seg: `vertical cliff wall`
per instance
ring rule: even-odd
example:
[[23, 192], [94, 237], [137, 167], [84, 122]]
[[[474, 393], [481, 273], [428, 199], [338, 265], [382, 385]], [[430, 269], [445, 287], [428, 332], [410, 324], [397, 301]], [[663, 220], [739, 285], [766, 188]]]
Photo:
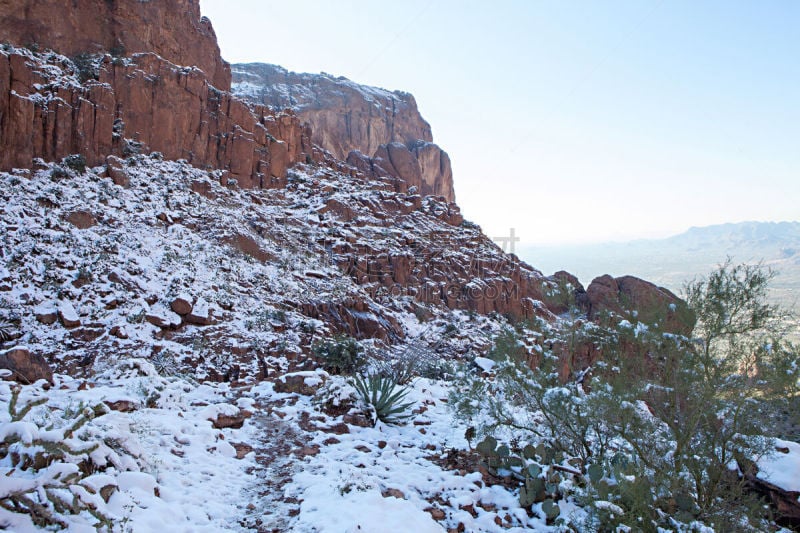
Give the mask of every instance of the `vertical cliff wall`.
[[[292, 112], [273, 112], [265, 106], [249, 104], [220, 89], [230, 87], [229, 66], [222, 60], [210, 22], [200, 17], [199, 0], [175, 0], [151, 2], [136, 0], [77, 0], [73, 2], [0, 0], [0, 40], [6, 43], [0, 52], [0, 170], [31, 167], [34, 157], [53, 161], [78, 152], [92, 165], [102, 163], [109, 154], [122, 155], [139, 152], [160, 151], [167, 159], [184, 159], [196, 166], [226, 170], [244, 187], [281, 186], [289, 164], [305, 160], [311, 149], [309, 133]], [[35, 52], [44, 48], [51, 48], [59, 54]], [[104, 49], [125, 55], [102, 55]], [[65, 56], [83, 54], [79, 61]]]
[[453, 202], [455, 198], [450, 160], [446, 153], [434, 143], [430, 126], [421, 115], [411, 94], [361, 85], [344, 78], [321, 74], [294, 73], [275, 65], [254, 63], [234, 65], [232, 91], [240, 97], [279, 109], [292, 108], [301, 119], [311, 125], [313, 142], [332, 153], [337, 159], [346, 160], [363, 171], [378, 176], [391, 176], [403, 180], [410, 186], [416, 186], [422, 195], [440, 195]]
[[204, 72], [214, 87], [227, 92], [230, 88], [230, 67], [221, 57], [215, 34], [209, 19], [201, 17], [199, 0], [160, 0], [156, 1], [122, 0], [0, 0], [0, 40], [29, 48], [52, 49], [69, 56], [87, 53], [109, 52], [121, 56], [142, 52], [152, 52], [175, 64], [196, 67]]

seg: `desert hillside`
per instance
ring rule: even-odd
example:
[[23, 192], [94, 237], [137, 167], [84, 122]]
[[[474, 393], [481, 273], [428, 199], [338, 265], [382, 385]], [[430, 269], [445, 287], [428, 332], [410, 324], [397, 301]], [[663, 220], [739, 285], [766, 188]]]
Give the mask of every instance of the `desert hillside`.
[[[609, 270], [584, 283], [562, 267], [550, 275], [504, 251], [460, 213], [450, 162], [408, 93], [375, 88], [326, 74], [297, 74], [267, 63], [228, 65], [197, 0], [41, 2], [0, 0], [0, 409], [0, 529], [12, 531], [384, 532], [623, 531], [775, 531], [800, 525], [800, 449], [796, 402], [800, 363], [796, 350], [777, 335], [758, 268], [721, 272], [728, 294], [700, 288], [688, 299], [628, 272]], [[731, 237], [695, 238], [694, 248], [739, 241]], [[793, 226], [781, 244], [786, 260], [795, 257]]]

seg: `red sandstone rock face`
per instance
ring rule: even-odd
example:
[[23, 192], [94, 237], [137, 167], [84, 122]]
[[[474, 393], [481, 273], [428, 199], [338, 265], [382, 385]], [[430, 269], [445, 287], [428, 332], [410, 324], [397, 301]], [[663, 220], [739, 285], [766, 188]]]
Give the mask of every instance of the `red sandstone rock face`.
[[257, 64], [237, 64], [233, 69], [236, 93], [253, 101], [279, 108], [292, 108], [297, 110], [298, 116], [310, 123], [314, 132], [313, 141], [329, 151], [340, 160], [344, 160], [351, 151], [357, 150], [369, 155], [374, 154], [381, 144], [395, 142], [410, 145], [419, 140], [432, 143], [431, 127], [420, 115], [413, 96], [399, 91], [393, 92], [373, 87], [363, 86], [341, 77], [335, 78], [326, 74], [316, 75], [290, 72], [276, 65]]
[[0, 369], [10, 370], [9, 379], [25, 384], [33, 383], [39, 379], [43, 379], [53, 384], [53, 375], [52, 370], [44, 358], [38, 354], [31, 354], [27, 348], [23, 347], [15, 347], [0, 353]]
[[317, 75], [293, 73], [275, 65], [261, 64], [234, 65], [234, 93], [253, 102], [268, 105], [278, 109], [293, 108], [302, 120], [308, 122], [313, 130], [312, 141], [339, 159], [361, 163], [357, 168], [369, 176], [376, 178], [389, 176], [403, 180], [409, 186], [416, 186], [422, 194], [443, 196], [449, 201], [454, 201], [455, 197], [450, 159], [446, 153], [433, 143], [430, 125], [422, 118], [412, 95], [397, 91], [393, 92], [357, 84], [343, 77], [335, 78], [326, 74]]
[[113, 52], [118, 56], [142, 52], [152, 52], [178, 65], [195, 66], [202, 70], [216, 88], [225, 91], [230, 89], [230, 67], [221, 57], [215, 34], [209, 20], [200, 14], [199, 0], [142, 1], [138, 0], [84, 0], [68, 3], [57, 0], [0, 0], [0, 40], [23, 46], [37, 45], [41, 49], [49, 48], [68, 56], [84, 53]]
[[244, 187], [270, 187], [283, 185], [288, 165], [305, 159], [305, 152], [310, 150], [309, 133], [292, 113], [274, 113], [263, 106], [250, 106], [229, 94], [214, 89], [201, 71], [175, 65], [152, 53], [140, 54], [122, 62], [106, 55], [99, 67], [99, 80], [91, 80], [82, 86], [69, 72], [57, 55], [46, 64], [44, 59], [25, 50], [0, 51], [0, 128], [3, 150], [0, 154], [0, 169], [31, 167], [33, 158], [57, 160], [74, 153], [82, 153], [90, 165], [103, 164], [108, 154], [126, 155], [132, 148], [145, 152], [159, 151], [168, 159], [184, 159], [196, 166], [224, 169]]
[[628, 318], [633, 318], [649, 324], [657, 323], [668, 331], [685, 335], [690, 334], [694, 326], [695, 318], [688, 309], [685, 302], [668, 290], [632, 276], [613, 278], [608, 274], [594, 279], [586, 290], [588, 301], [588, 314], [590, 319], [596, 320], [602, 312], [607, 311]]

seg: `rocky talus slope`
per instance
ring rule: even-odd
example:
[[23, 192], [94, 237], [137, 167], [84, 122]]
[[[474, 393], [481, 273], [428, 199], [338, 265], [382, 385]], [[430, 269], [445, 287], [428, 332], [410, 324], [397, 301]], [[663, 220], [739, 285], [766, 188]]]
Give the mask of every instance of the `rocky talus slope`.
[[419, 113], [415, 99], [411, 94], [361, 85], [342, 77], [336, 77], [326, 74], [305, 74], [290, 72], [276, 65], [255, 63], [234, 65], [232, 91], [243, 98], [278, 109], [291, 108], [304, 121], [311, 125], [313, 142], [328, 151], [335, 157], [349, 163], [374, 177], [391, 176], [404, 180], [424, 195], [439, 195], [450, 201], [455, 200], [451, 163], [448, 154], [434, 143], [430, 126]]

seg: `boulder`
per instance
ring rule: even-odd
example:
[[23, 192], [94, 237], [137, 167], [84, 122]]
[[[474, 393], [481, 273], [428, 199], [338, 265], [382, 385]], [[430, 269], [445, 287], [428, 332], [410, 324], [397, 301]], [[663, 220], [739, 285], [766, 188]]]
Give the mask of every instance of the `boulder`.
[[206, 326], [213, 325], [215, 322], [211, 307], [201, 296], [195, 303], [191, 311], [182, 317], [187, 323], [200, 326]]
[[190, 314], [192, 311], [193, 306], [191, 297], [184, 295], [180, 295], [171, 301], [170, 308], [177, 314], [182, 316]]
[[87, 210], [77, 210], [69, 213], [65, 216], [65, 220], [74, 226], [79, 229], [87, 229], [97, 224], [97, 220], [91, 212]]
[[131, 400], [127, 400], [121, 399], [122, 400], [110, 401], [106, 400], [104, 402], [108, 408], [112, 410], [125, 413], [134, 412], [138, 407], [137, 403]]
[[155, 306], [145, 313], [145, 320], [155, 326], [164, 329], [174, 329], [179, 327], [182, 321], [180, 316], [163, 306]]
[[71, 302], [63, 300], [58, 302], [57, 313], [62, 325], [66, 328], [74, 328], [80, 326], [81, 322], [78, 314]]
[[297, 372], [283, 375], [275, 381], [274, 388], [275, 392], [284, 393], [293, 393], [310, 396], [315, 394], [318, 388], [324, 383], [327, 378], [327, 374], [315, 372]]
[[124, 163], [120, 158], [112, 155], [109, 155], [106, 159], [106, 172], [115, 184], [126, 188], [130, 186], [130, 176], [124, 168]]
[[58, 319], [58, 311], [56, 302], [51, 301], [47, 301], [35, 307], [34, 311], [34, 315], [38, 322], [47, 325], [54, 324]]
[[224, 237], [222, 238], [222, 242], [243, 253], [261, 262], [266, 262], [273, 259], [271, 255], [262, 249], [258, 243], [251, 237], [244, 234], [238, 233], [233, 235]]
[[662, 287], [658, 287], [652, 283], [632, 276], [626, 276], [615, 278], [609, 275], [604, 275], [594, 279], [586, 290], [586, 297], [588, 301], [588, 315], [591, 320], [598, 320], [604, 313], [610, 313], [629, 320], [637, 320], [652, 325], [656, 325], [671, 333], [689, 335], [694, 327], [696, 319], [685, 302], [670, 291]]
[[9, 379], [25, 384], [30, 384], [42, 379], [46, 380], [48, 383], [53, 384], [53, 375], [52, 370], [44, 358], [38, 354], [31, 354], [27, 347], [17, 346], [0, 353], [0, 369], [5, 369], [11, 372]]
[[212, 420], [211, 418], [212, 426], [216, 429], [222, 429], [229, 428], [238, 429], [243, 427], [245, 419], [249, 417], [245, 411], [239, 410], [236, 412], [219, 412]]

